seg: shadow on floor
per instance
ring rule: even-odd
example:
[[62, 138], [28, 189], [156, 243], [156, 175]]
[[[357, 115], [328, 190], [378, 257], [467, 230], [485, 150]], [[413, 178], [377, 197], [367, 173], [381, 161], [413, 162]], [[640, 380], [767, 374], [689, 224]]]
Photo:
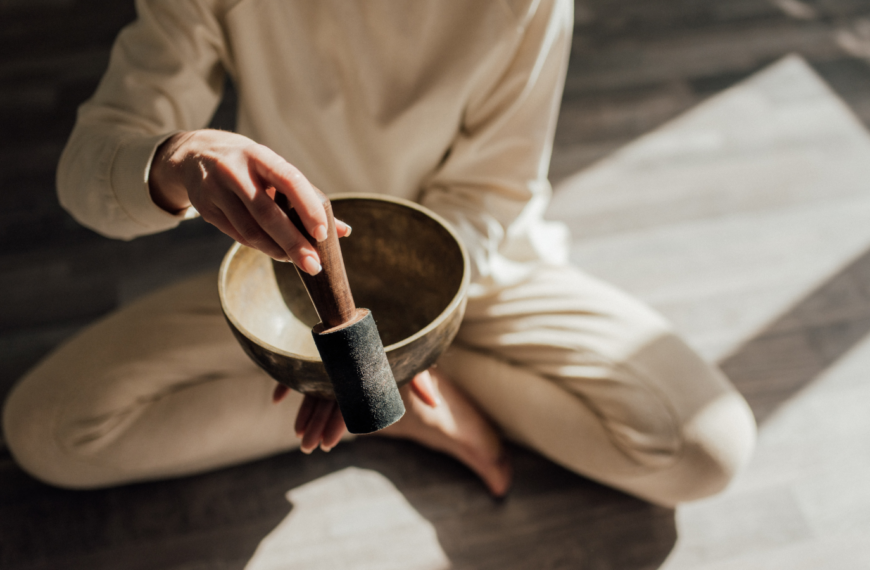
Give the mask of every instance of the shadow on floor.
[[[495, 569], [617, 568], [622, 570], [658, 568], [677, 541], [673, 511], [659, 508], [583, 479], [524, 449], [513, 447], [517, 483], [507, 501], [493, 502], [472, 473], [448, 457], [402, 442], [366, 438], [311, 457], [292, 453], [200, 476], [86, 492], [65, 491], [40, 484], [21, 472], [7, 455], [0, 462], [0, 567], [10, 570], [73, 569], [242, 569], [261, 541], [293, 509], [283, 496], [291, 489], [350, 466], [377, 471], [389, 479], [417, 511], [435, 527], [439, 542], [454, 568]], [[760, 423], [803, 388], [870, 332], [870, 249], [859, 256], [720, 363], [722, 368], [747, 398]]]
[[262, 539], [284, 519], [293, 507], [284, 498], [286, 491], [350, 466], [377, 471], [391, 481], [411, 505], [434, 526], [441, 547], [455, 569], [558, 569], [577, 568], [635, 570], [659, 568], [677, 540], [673, 511], [640, 501], [577, 476], [528, 451], [512, 447], [517, 483], [506, 501], [493, 501], [470, 471], [449, 458], [409, 443], [371, 438], [341, 445], [328, 455], [291, 453], [194, 477], [93, 491], [65, 491], [40, 484], [21, 472], [9, 461], [4, 461], [0, 483], [0, 567], [8, 570], [117, 569], [242, 569]]
[[870, 332], [870, 248], [823, 283], [757, 334], [720, 362], [720, 366], [748, 401], [760, 424], [778, 407], [794, 396], [846, 353]]
[[[512, 447], [517, 482], [507, 501], [493, 502], [473, 474], [448, 457], [408, 443], [372, 438], [341, 445], [328, 455], [292, 453], [195, 477], [88, 492], [65, 491], [40, 484], [19, 470], [7, 455], [0, 460], [0, 567], [10, 570], [75, 569], [242, 569], [261, 542], [293, 509], [284, 497], [287, 491], [350, 466], [373, 470], [385, 476], [435, 529], [441, 546], [454, 568], [495, 569], [617, 568], [623, 570], [658, 568], [676, 543], [674, 512], [648, 504], [575, 475], [526, 450]], [[760, 423], [870, 333], [870, 249], [845, 266], [720, 364], [748, 400]]]

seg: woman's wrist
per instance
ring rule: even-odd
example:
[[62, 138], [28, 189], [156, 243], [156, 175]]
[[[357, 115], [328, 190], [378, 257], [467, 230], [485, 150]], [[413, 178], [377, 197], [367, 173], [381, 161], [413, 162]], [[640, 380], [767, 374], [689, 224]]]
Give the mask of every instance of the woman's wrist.
[[180, 160], [173, 161], [173, 156], [178, 150], [184, 139], [189, 138], [192, 132], [179, 132], [165, 140], [157, 149], [150, 165], [149, 180], [149, 189], [152, 200], [158, 207], [170, 213], [175, 214], [187, 208], [191, 205], [180, 171]]

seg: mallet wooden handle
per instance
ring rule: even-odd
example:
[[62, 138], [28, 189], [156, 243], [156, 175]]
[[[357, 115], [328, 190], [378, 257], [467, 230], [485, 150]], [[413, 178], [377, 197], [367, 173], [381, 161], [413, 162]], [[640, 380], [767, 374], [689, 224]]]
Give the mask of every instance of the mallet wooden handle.
[[328, 221], [327, 239], [319, 243], [308, 233], [295, 209], [291, 208], [286, 196], [276, 191], [275, 201], [288, 216], [296, 227], [319, 254], [322, 271], [313, 277], [297, 267], [298, 272], [306, 288], [318, 314], [325, 328], [337, 327], [355, 319], [357, 312], [351, 292], [338, 240], [331, 203], [325, 195], [321, 194]]

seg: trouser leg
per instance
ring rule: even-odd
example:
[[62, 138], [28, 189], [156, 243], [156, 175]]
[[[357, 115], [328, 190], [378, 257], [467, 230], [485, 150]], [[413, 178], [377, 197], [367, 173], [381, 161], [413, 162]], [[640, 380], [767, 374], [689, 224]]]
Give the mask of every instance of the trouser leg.
[[220, 309], [216, 274], [209, 273], [154, 293], [98, 322], [61, 346], [24, 377], [13, 390], [5, 404], [3, 424], [8, 444], [18, 463], [33, 475], [50, 483], [71, 487], [94, 487], [194, 473], [257, 458], [298, 446], [292, 427], [301, 397], [293, 391], [281, 404], [272, 404], [271, 395], [276, 383], [250, 361], [231, 334]]
[[[484, 299], [471, 301], [456, 344], [441, 358], [441, 365], [510, 436], [575, 471], [653, 501], [670, 505], [720, 490], [747, 459], [754, 439], [754, 422], [743, 400], [718, 371], [706, 365], [649, 308], [572, 268], [543, 268], [533, 279]], [[214, 273], [167, 288], [119, 311], [70, 340], [32, 370], [11, 393], [4, 407], [4, 429], [11, 452], [25, 469], [45, 481], [68, 487], [91, 487], [195, 473], [276, 453], [299, 445], [291, 429], [301, 397], [295, 393], [277, 406], [270, 401], [275, 383], [245, 356], [222, 319]]]
[[669, 505], [713, 494], [723, 488], [749, 457], [754, 443], [756, 425], [744, 400], [717, 369], [707, 364], [678, 337], [664, 320], [641, 303], [571, 267], [545, 267], [527, 281], [484, 298], [470, 301], [457, 341], [438, 363], [482, 408], [512, 438], [576, 472], [657, 503]]

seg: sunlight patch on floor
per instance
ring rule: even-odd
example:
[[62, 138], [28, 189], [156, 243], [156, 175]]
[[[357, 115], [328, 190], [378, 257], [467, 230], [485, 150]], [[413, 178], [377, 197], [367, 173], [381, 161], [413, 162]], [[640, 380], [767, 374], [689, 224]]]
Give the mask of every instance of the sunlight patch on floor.
[[[705, 357], [719, 362], [870, 248], [870, 134], [803, 59], [790, 55], [557, 186], [551, 217], [569, 222], [574, 237], [572, 260], [584, 269], [640, 297], [662, 312]], [[678, 541], [663, 570], [870, 568], [866, 538], [870, 532], [870, 420], [865, 407], [870, 398], [870, 336], [778, 408], [761, 424], [758, 447], [749, 467], [724, 494], [677, 509]], [[818, 313], [835, 309], [843, 293], [833, 287]]]
[[359, 570], [442, 570], [451, 566], [438, 541], [434, 527], [415, 510], [396, 487], [384, 476], [374, 471], [350, 467], [318, 479], [288, 492], [287, 499], [293, 506], [292, 511], [259, 545], [245, 570], [279, 570], [294, 569], [317, 570], [352, 569]]
[[651, 304], [674, 322], [678, 330], [708, 359], [721, 359], [870, 246], [870, 136], [855, 116], [800, 57], [789, 56], [634, 142], [595, 165], [558, 185], [549, 216], [568, 222], [573, 234], [572, 261], [591, 273], [617, 285]]
[[869, 336], [799, 395], [781, 406], [761, 427], [757, 451], [748, 468], [726, 492], [714, 498], [680, 507], [677, 512], [679, 538], [674, 551], [662, 570], [738, 570], [782, 568], [814, 570], [819, 568], [862, 569], [870, 567], [870, 550], [866, 546], [866, 538], [870, 533], [870, 487], [867, 483], [867, 474], [870, 470], [870, 424], [865, 404], [870, 400], [870, 340]]

